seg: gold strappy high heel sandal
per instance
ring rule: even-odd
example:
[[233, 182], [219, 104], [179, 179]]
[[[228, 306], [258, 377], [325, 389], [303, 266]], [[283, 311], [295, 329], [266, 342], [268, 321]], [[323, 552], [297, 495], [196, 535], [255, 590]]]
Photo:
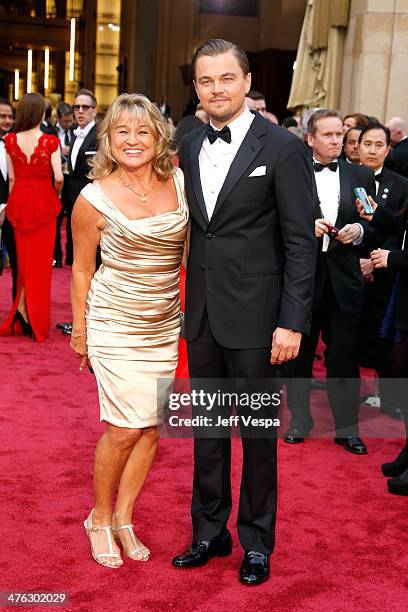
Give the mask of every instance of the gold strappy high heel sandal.
[[[134, 532], [134, 524], [127, 524], [117, 527], [113, 527], [113, 532], [116, 539], [121, 546], [126, 556], [133, 560], [138, 561], [145, 561], [149, 560], [150, 551], [136, 536]], [[125, 551], [124, 546], [121, 540], [118, 532], [127, 529], [132, 541], [133, 548], [129, 554]], [[135, 559], [134, 555], [143, 555], [136, 558]]]
[[[123, 564], [120, 554], [114, 552], [113, 547], [113, 542], [112, 525], [105, 526], [97, 525], [93, 526], [93, 517], [94, 509], [92, 509], [90, 514], [83, 524], [89, 538], [91, 532], [96, 532], [101, 531], [105, 532], [107, 541], [108, 547], [109, 552], [103, 553], [95, 553], [92, 543], [92, 541], [90, 537], [91, 547], [91, 551], [93, 559], [99, 564], [107, 567], [115, 569], [122, 566]], [[109, 565], [101, 560], [104, 558], [120, 559], [120, 564], [116, 565]]]

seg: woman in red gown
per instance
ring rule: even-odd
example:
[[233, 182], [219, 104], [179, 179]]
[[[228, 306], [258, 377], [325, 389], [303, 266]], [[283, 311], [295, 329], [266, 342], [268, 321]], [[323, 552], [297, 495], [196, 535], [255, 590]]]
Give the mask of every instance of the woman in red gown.
[[[62, 187], [63, 179], [58, 137], [40, 132], [40, 126], [44, 116], [45, 100], [40, 94], [32, 93], [23, 95], [17, 107], [15, 126], [15, 133], [11, 133], [4, 139], [7, 155], [10, 194], [6, 210], [6, 214], [14, 229], [16, 243], [18, 272], [17, 287], [17, 295], [7, 319], [0, 328], [0, 335], [12, 335], [19, 327], [25, 335], [33, 336], [39, 342], [44, 340], [48, 335], [50, 324], [50, 301], [52, 264], [56, 227], [56, 218], [61, 208], [58, 196]], [[51, 179], [54, 174], [54, 185]]]

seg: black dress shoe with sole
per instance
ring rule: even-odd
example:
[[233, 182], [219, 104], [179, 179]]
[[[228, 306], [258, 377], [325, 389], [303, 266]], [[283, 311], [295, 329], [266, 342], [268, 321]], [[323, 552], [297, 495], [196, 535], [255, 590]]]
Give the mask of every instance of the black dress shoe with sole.
[[393, 462], [384, 463], [381, 467], [384, 476], [391, 477], [399, 477], [404, 471], [408, 470], [408, 448], [406, 445], [401, 451], [397, 457]]
[[172, 566], [179, 568], [188, 568], [204, 566], [210, 559], [217, 556], [222, 557], [230, 555], [232, 551], [232, 541], [230, 533], [228, 531], [221, 536], [210, 541], [202, 540], [194, 540], [188, 550], [181, 555], [175, 557], [172, 561]]
[[295, 428], [289, 428], [285, 434], [283, 440], [284, 438], [284, 441], [290, 444], [297, 444], [302, 443], [305, 441], [305, 437], [309, 434], [305, 434], [302, 430]]
[[345, 438], [335, 438], [334, 442], [339, 445], [343, 446], [344, 449], [355, 454], [363, 455], [361, 454], [367, 454], [367, 448], [364, 442], [359, 437], [353, 436], [349, 436]]
[[243, 584], [250, 585], [258, 585], [269, 579], [269, 563], [267, 555], [254, 551], [246, 551], [240, 569], [240, 580]]
[[390, 493], [403, 496], [408, 496], [408, 468], [397, 478], [392, 478], [387, 481], [388, 489]]

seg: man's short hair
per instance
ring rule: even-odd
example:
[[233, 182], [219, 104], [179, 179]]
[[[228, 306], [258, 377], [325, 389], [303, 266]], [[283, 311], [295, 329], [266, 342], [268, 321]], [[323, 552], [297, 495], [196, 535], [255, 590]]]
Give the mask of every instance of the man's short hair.
[[239, 46], [233, 42], [222, 39], [210, 39], [198, 48], [194, 54], [192, 61], [192, 69], [193, 79], [195, 79], [196, 71], [196, 65], [199, 58], [205, 56], [214, 56], [226, 53], [232, 50], [245, 76], [250, 72], [248, 58], [246, 52]]
[[96, 108], [97, 104], [97, 100], [94, 93], [90, 90], [88, 89], [82, 88], [78, 90], [75, 97], [76, 98], [81, 95], [84, 95], [89, 96], [95, 106]]
[[343, 145], [346, 144], [348, 137], [349, 133], [353, 130], [357, 130], [361, 132], [364, 128], [362, 127], [364, 126], [358, 125], [357, 126], [349, 128], [344, 135], [343, 140]]
[[317, 128], [317, 123], [320, 119], [329, 118], [338, 118], [342, 123], [342, 119], [340, 113], [335, 109], [319, 109], [312, 114], [308, 121], [307, 128], [307, 132], [312, 135], [316, 134]]
[[386, 138], [386, 142], [387, 146], [389, 146], [391, 142], [391, 137], [389, 128], [388, 128], [379, 122], [375, 122], [370, 122], [361, 132], [359, 136], [359, 143], [361, 143], [364, 136], [368, 131], [375, 130], [382, 130], [384, 133]]
[[58, 104], [57, 109], [57, 115], [60, 119], [63, 116], [73, 114], [73, 110], [71, 105], [68, 103], [64, 101], [63, 101]]
[[245, 96], [255, 101], [258, 100], [266, 100], [266, 99], [265, 95], [258, 91], [254, 90], [251, 89]]
[[6, 105], [10, 107], [12, 109], [13, 109], [12, 105], [8, 100], [4, 98], [0, 98], [0, 105]]

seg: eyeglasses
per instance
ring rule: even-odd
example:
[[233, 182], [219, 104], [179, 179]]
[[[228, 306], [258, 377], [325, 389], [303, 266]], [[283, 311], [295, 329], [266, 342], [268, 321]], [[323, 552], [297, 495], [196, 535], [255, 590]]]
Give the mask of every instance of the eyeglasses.
[[72, 106], [74, 111], [78, 111], [82, 109], [85, 112], [89, 110], [91, 108], [97, 108], [93, 105], [89, 105], [85, 104], [79, 105], [76, 104]]
[[4, 114], [0, 113], [0, 120], [4, 120], [6, 119], [13, 120], [13, 115], [11, 114]]

